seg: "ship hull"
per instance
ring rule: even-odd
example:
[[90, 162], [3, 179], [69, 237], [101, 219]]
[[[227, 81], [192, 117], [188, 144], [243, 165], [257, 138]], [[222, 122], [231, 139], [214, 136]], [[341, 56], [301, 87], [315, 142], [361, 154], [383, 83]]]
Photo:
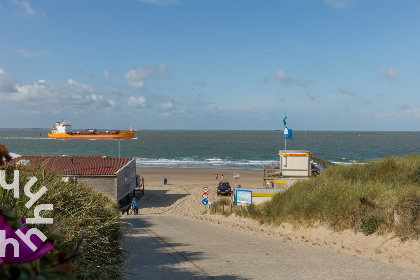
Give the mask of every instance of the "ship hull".
[[55, 139], [84, 139], [93, 140], [91, 139], [98, 140], [126, 139], [130, 139], [134, 138], [135, 131], [125, 131], [117, 134], [95, 133], [95, 134], [63, 133], [50, 133], [49, 132], [48, 137]]

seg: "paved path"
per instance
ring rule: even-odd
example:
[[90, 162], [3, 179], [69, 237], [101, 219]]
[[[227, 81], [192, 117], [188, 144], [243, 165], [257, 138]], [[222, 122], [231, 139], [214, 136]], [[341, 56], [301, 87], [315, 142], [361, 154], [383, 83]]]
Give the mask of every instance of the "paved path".
[[337, 253], [329, 252], [319, 249], [240, 232], [215, 225], [192, 220], [178, 216], [160, 215], [134, 215], [121, 218], [127, 223], [124, 247], [130, 253], [127, 262], [129, 274], [126, 279], [260, 279], [401, 279], [420, 279], [420, 272], [405, 269], [389, 264], [380, 263]]

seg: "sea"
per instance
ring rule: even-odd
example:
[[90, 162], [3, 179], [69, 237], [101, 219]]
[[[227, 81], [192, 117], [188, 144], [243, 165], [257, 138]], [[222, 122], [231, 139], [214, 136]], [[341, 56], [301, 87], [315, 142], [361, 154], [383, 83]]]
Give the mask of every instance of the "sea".
[[27, 155], [94, 156], [136, 158], [137, 167], [217, 168], [224, 169], [263, 169], [263, 165], [268, 165], [279, 161], [279, 150], [307, 150], [316, 158], [344, 165], [371, 161], [394, 156], [398, 157], [413, 154], [420, 155], [420, 131], [408, 132], [330, 131], [293, 131], [293, 140], [289, 139], [285, 140], [283, 130], [277, 131], [247, 130], [240, 131], [214, 130], [140, 130], [136, 132], [134, 139], [126, 140], [59, 140], [47, 138], [48, 129], [0, 129], [0, 144], [5, 144], [12, 156]]

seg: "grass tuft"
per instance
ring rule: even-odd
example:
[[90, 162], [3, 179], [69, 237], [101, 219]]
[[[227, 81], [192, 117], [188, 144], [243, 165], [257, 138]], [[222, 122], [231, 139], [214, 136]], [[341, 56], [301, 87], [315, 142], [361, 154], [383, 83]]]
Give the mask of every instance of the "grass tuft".
[[[14, 181], [14, 168], [19, 169], [19, 183], [20, 189], [19, 198], [14, 198], [12, 190], [0, 189], [0, 208], [11, 210], [15, 216], [28, 218], [33, 216], [35, 206], [43, 204], [53, 204], [54, 211], [41, 211], [41, 216], [55, 219], [53, 225], [35, 225], [43, 232], [49, 232], [58, 234], [63, 237], [63, 245], [69, 252], [73, 251], [82, 231], [85, 235], [80, 254], [75, 261], [76, 276], [81, 279], [86, 275], [96, 275], [96, 279], [121, 279], [120, 267], [123, 263], [122, 255], [123, 251], [120, 245], [122, 234], [122, 228], [119, 218], [118, 204], [114, 199], [85, 185], [63, 182], [60, 177], [52, 173], [45, 173], [43, 169], [36, 170], [34, 174], [14, 166], [7, 166], [6, 171], [6, 182], [10, 184]], [[31, 192], [36, 193], [43, 185], [48, 189], [32, 207], [28, 209], [24, 205], [29, 199], [24, 192], [24, 186], [33, 175], [38, 181], [31, 187]]]
[[[420, 239], [420, 155], [411, 155], [405, 157], [397, 158], [393, 157], [371, 162], [346, 166], [337, 165], [328, 168], [319, 176], [307, 181], [298, 182], [286, 191], [275, 195], [272, 200], [254, 208], [248, 207], [246, 215], [266, 223], [280, 224], [284, 222], [289, 222], [296, 225], [313, 225], [321, 223], [335, 230], [353, 229], [368, 234], [375, 232], [379, 234], [392, 232], [403, 239]], [[237, 214], [245, 215], [243, 211]]]

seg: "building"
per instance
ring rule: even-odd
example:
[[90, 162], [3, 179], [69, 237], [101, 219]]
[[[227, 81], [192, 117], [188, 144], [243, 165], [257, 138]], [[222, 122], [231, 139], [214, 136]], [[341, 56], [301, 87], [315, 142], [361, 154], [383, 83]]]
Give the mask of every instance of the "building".
[[312, 175], [319, 175], [320, 170], [314, 166], [311, 162], [312, 156], [309, 151], [301, 150], [279, 150], [279, 162], [264, 166], [264, 183], [266, 188], [282, 189], [286, 189], [293, 185], [297, 181], [305, 180], [309, 179]]
[[282, 177], [311, 177], [311, 156], [308, 151], [300, 150], [279, 150], [280, 162], [280, 170]]
[[135, 193], [135, 188], [140, 187], [141, 183], [140, 177], [136, 175], [136, 163], [134, 158], [112, 158], [97, 156], [21, 156], [12, 160], [10, 164], [16, 163], [24, 165], [30, 168], [42, 168], [46, 171], [55, 173], [62, 176], [63, 181], [71, 181], [85, 184], [105, 194], [109, 195], [119, 202], [120, 205], [123, 206], [129, 203], [130, 199]]

